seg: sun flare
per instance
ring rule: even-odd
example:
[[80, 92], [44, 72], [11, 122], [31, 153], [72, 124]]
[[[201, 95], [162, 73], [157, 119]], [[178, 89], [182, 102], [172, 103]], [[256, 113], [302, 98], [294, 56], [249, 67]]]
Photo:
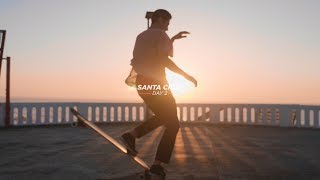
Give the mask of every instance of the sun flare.
[[171, 91], [174, 95], [178, 96], [182, 96], [190, 92], [194, 89], [194, 85], [183, 77], [170, 71], [166, 71], [166, 76], [170, 86]]
[[[184, 96], [189, 93], [193, 91], [194, 87], [194, 84], [185, 79], [183, 76], [177, 74], [170, 71], [166, 71], [166, 77], [169, 84], [168, 89], [168, 90], [170, 89], [174, 96]], [[139, 87], [133, 86], [128, 86], [129, 91], [137, 91], [135, 90]], [[144, 88], [148, 88], [150, 87], [141, 86], [142, 90]], [[161, 88], [165, 88], [165, 85], [164, 87]], [[154, 88], [155, 87], [151, 88], [154, 89]]]

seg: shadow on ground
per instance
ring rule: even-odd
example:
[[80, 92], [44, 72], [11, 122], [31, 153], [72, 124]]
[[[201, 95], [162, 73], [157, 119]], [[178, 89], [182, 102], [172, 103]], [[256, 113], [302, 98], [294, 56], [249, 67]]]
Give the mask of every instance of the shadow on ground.
[[[240, 126], [218, 126], [202, 124], [184, 124], [181, 128], [177, 136], [175, 149], [170, 164], [165, 166], [167, 170], [167, 179], [320, 179], [320, 130], [288, 128]], [[63, 126], [55, 127], [37, 127], [0, 129], [0, 179], [115, 179], [119, 180], [126, 179], [137, 179], [143, 170], [133, 161], [91, 130], [87, 128], [74, 128]], [[140, 157], [150, 164], [153, 160], [155, 152], [163, 130], [160, 128], [137, 141], [137, 147]], [[122, 132], [132, 129], [134, 124], [105, 124], [99, 126], [112, 137], [118, 137]]]

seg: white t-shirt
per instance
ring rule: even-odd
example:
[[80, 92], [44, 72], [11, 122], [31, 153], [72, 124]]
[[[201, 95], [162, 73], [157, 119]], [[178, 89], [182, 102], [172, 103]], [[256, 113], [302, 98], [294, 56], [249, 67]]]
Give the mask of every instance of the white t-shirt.
[[164, 30], [151, 28], [139, 34], [136, 39], [135, 46], [133, 52], [133, 60], [132, 58], [131, 63], [133, 70], [137, 73], [155, 80], [161, 80], [165, 79], [165, 68], [164, 61], [168, 56], [173, 57], [173, 48], [171, 40]]

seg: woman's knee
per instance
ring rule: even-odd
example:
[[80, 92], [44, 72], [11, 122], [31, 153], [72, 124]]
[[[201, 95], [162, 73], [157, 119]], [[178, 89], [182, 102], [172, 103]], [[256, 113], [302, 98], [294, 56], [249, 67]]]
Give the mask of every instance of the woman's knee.
[[178, 119], [176, 116], [175, 118], [169, 119], [169, 122], [165, 124], [166, 128], [170, 131], [175, 134], [177, 134], [177, 132], [178, 132], [180, 128], [180, 124]]

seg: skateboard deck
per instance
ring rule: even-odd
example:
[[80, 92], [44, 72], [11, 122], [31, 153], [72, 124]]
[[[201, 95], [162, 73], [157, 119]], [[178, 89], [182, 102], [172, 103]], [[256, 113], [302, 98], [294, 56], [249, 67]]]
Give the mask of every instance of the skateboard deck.
[[73, 108], [70, 108], [70, 110], [74, 116], [76, 116], [80, 122], [84, 124], [89, 127], [97, 133], [103, 137], [117, 148], [124, 153], [128, 155], [137, 163], [147, 172], [150, 168], [147, 164], [147, 163], [137, 156], [133, 156], [128, 153], [126, 147], [121, 144], [113, 138], [106, 133], [104, 132], [97, 126], [82, 116], [78, 111]]

